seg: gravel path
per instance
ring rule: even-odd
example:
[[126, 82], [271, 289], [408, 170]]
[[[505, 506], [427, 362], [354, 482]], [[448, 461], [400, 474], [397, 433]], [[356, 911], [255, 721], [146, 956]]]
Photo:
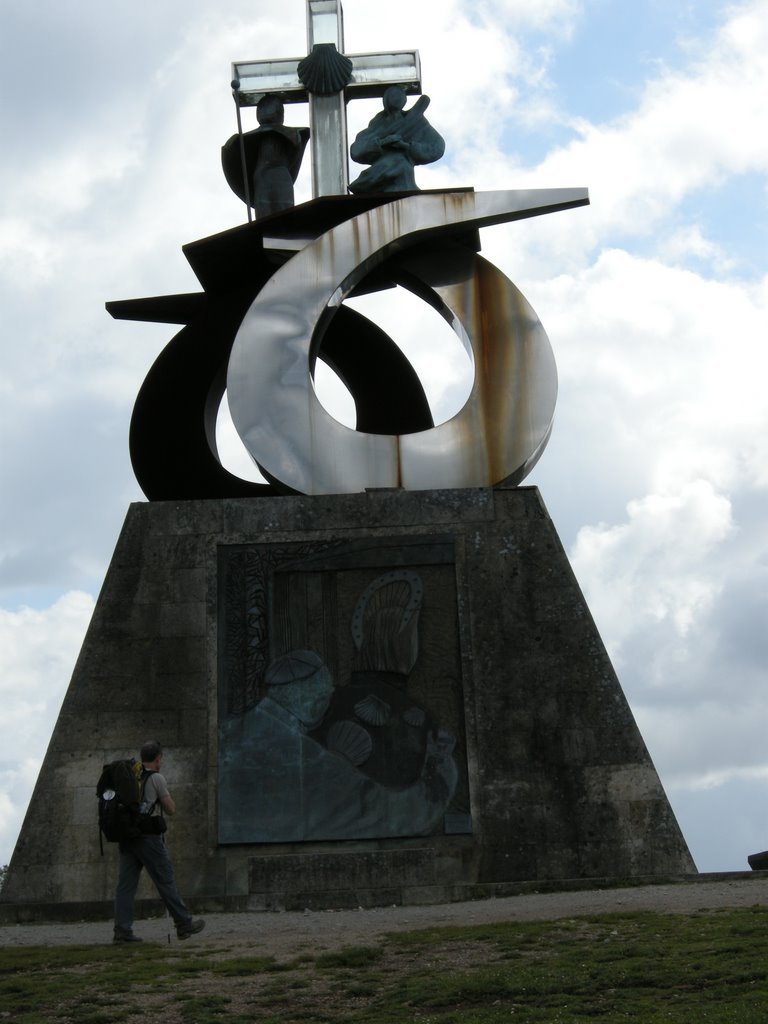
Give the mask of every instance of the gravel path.
[[[523, 895], [461, 903], [337, 911], [223, 914], [206, 915], [207, 929], [187, 942], [184, 947], [247, 947], [250, 954], [287, 958], [308, 950], [315, 952], [373, 943], [388, 933], [414, 930], [435, 926], [468, 925], [508, 921], [549, 920], [604, 913], [616, 913], [648, 910], [683, 913], [746, 906], [768, 906], [768, 878], [762, 875], [731, 880], [697, 881], [626, 888]], [[0, 926], [0, 947], [25, 945], [87, 945], [111, 943], [112, 922], [87, 922]], [[137, 922], [136, 931], [145, 941], [168, 943], [169, 923], [164, 917]], [[173, 929], [170, 942], [178, 944]]]

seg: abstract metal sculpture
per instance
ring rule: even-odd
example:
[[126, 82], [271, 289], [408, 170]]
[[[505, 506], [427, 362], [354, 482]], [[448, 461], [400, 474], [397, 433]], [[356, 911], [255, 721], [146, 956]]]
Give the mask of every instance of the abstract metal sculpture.
[[[445, 144], [423, 117], [426, 97], [403, 113], [406, 92], [420, 92], [418, 53], [344, 56], [341, 8], [337, 0], [307, 0], [309, 58], [292, 61], [242, 62], [234, 65], [239, 103], [262, 103], [262, 126], [249, 136], [277, 141], [255, 191], [265, 190], [259, 220], [183, 248], [204, 289], [202, 293], [107, 304], [113, 316], [186, 324], [151, 368], [137, 399], [130, 434], [131, 457], [138, 480], [149, 500], [291, 493], [345, 493], [380, 487], [415, 489], [471, 487], [520, 482], [539, 458], [550, 433], [557, 391], [556, 369], [548, 339], [534, 311], [510, 280], [477, 254], [479, 228], [588, 204], [586, 188], [476, 193], [469, 189], [414, 193], [413, 164], [438, 158]], [[401, 285], [429, 303], [450, 323], [474, 361], [474, 383], [467, 403], [452, 419], [435, 427], [420, 380], [393, 340], [371, 322], [342, 303], [348, 297]], [[280, 104], [309, 98], [316, 200], [298, 207], [289, 207], [288, 184], [306, 140], [301, 129], [283, 129]], [[240, 480], [221, 465], [216, 448], [216, 417], [226, 387], [233, 422], [246, 449], [269, 483]], [[357, 138], [352, 154], [372, 164], [351, 187], [361, 195], [346, 195], [346, 98], [355, 95], [384, 96], [384, 109]], [[344, 426], [327, 413], [314, 394], [313, 376], [317, 358], [329, 363], [349, 389], [356, 404], [356, 430]], [[321, 110], [334, 114], [321, 125]]]
[[[448, 250], [444, 242], [459, 231], [584, 204], [585, 189], [479, 193], [423, 193], [386, 204], [344, 222], [312, 242], [275, 273], [251, 305], [236, 336], [229, 362], [227, 388], [233, 421], [246, 448], [268, 476], [301, 493], [344, 493], [382, 486], [415, 489], [487, 486], [508, 478], [518, 483], [534, 465], [549, 436], [556, 398], [556, 374], [551, 349], [538, 319], [523, 297], [501, 273], [464, 246]], [[430, 430], [396, 436], [350, 430], [327, 413], [315, 395], [309, 374], [328, 319], [367, 274], [397, 251], [389, 272], [419, 283], [441, 310], [475, 357], [475, 381], [467, 403], [454, 418]], [[418, 240], [428, 259], [408, 260], [408, 249]]]

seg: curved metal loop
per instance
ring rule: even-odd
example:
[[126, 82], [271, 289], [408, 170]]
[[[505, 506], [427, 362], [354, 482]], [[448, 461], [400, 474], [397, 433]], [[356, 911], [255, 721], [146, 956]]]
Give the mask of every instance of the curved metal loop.
[[430, 430], [400, 435], [377, 435], [349, 429], [328, 415], [314, 394], [309, 369], [329, 314], [374, 267], [419, 241], [456, 233], [456, 227], [479, 227], [582, 204], [584, 189], [523, 192], [463, 193], [411, 196], [369, 211], [326, 232], [275, 273], [251, 305], [236, 336], [229, 365], [227, 385], [232, 419], [248, 451], [272, 478], [302, 493], [348, 493], [373, 488], [421, 489], [488, 486], [507, 479], [517, 484], [535, 464], [549, 437], [557, 392], [554, 358], [543, 327], [522, 294], [496, 267], [462, 247], [431, 246], [428, 260], [402, 261], [409, 274], [437, 293], [461, 324], [472, 346], [476, 368], [475, 381], [467, 403], [454, 418]]
[[[233, 339], [243, 315], [231, 301], [207, 306], [165, 346], [148, 373], [136, 399], [130, 427], [130, 452], [135, 475], [145, 495], [151, 500], [268, 496], [282, 493], [284, 488], [243, 479], [221, 466], [216, 444], [216, 420], [225, 385], [226, 367]], [[345, 306], [331, 323], [318, 357], [328, 364], [346, 384], [355, 403], [357, 424], [373, 432], [425, 428], [432, 425], [428, 402], [416, 372], [389, 336], [363, 315]], [[398, 390], [395, 402], [391, 394], [395, 382]]]

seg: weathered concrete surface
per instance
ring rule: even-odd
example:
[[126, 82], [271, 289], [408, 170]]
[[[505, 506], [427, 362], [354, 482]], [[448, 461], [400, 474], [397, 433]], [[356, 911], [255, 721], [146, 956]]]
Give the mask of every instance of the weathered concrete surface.
[[[226, 906], [356, 906], [455, 899], [456, 887], [534, 880], [691, 874], [694, 865], [552, 523], [535, 487], [418, 492], [386, 491], [357, 495], [151, 503], [131, 505], [59, 717], [3, 889], [2, 902], [22, 905], [110, 901], [115, 879], [114, 848], [99, 852], [94, 787], [102, 764], [116, 757], [134, 755], [145, 738], [159, 738], [167, 750], [164, 768], [179, 809], [168, 835], [182, 893]], [[458, 624], [473, 835], [262, 846], [218, 846], [216, 821], [217, 749], [217, 552], [221, 545], [310, 542], [339, 538], [447, 535], [454, 539]]]

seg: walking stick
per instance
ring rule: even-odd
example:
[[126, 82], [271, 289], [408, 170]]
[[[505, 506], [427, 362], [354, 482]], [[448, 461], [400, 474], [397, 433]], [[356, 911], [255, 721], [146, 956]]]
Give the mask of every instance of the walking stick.
[[239, 98], [239, 94], [240, 84], [238, 78], [231, 82], [236, 109], [243, 181], [248, 217], [248, 222], [252, 223], [252, 216], [250, 190], [247, 169], [244, 140], [243, 134]]
[[[171, 943], [171, 918], [169, 909], [166, 903], [165, 908], [165, 913], [167, 928], [167, 942], [170, 947]], [[162, 844], [166, 846], [166, 839], [164, 834], [160, 836]], [[161, 817], [163, 814], [163, 809], [161, 804]]]

